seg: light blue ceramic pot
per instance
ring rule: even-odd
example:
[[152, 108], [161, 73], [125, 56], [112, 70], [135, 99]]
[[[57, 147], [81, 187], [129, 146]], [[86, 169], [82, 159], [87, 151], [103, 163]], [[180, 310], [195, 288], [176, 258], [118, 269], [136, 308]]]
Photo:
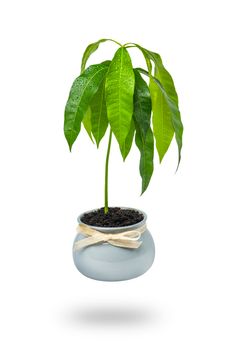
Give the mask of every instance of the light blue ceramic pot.
[[[155, 247], [153, 239], [148, 229], [145, 230], [140, 239], [142, 243], [140, 247], [136, 249], [123, 248], [114, 246], [108, 243], [101, 243], [85, 247], [77, 251], [73, 249], [73, 257], [75, 265], [82, 274], [93, 279], [103, 281], [120, 281], [132, 279], [144, 274], [151, 266], [154, 260], [155, 254]], [[138, 228], [146, 223], [147, 217], [145, 213], [137, 209], [137, 210], [143, 214], [144, 218], [142, 221], [136, 224], [119, 228], [110, 228], [89, 226], [92, 228], [101, 232], [114, 234], [129, 230], [137, 229]], [[86, 236], [80, 233], [75, 238], [74, 243], [86, 237]], [[83, 212], [78, 218], [78, 223], [82, 223], [81, 218], [84, 214]]]

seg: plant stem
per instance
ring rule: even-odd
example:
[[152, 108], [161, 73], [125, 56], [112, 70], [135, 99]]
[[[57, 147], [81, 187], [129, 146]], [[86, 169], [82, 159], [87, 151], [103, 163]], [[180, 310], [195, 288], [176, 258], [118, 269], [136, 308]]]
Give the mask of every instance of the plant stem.
[[107, 39], [113, 42], [122, 47], [122, 46], [118, 41], [111, 39]]
[[133, 43], [129, 42], [130, 43], [126, 43], [122, 46], [127, 47], [135, 47], [137, 46]]
[[108, 212], [108, 173], [109, 159], [111, 144], [112, 135], [112, 131], [110, 128], [110, 131], [108, 145], [106, 157], [105, 170], [105, 178], [104, 195], [104, 202], [105, 204], [104, 209], [104, 213], [107, 214]]

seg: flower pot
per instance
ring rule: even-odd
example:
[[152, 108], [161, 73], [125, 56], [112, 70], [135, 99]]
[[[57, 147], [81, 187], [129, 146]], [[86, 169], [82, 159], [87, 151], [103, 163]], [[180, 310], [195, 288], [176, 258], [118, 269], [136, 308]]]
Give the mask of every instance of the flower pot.
[[143, 214], [143, 220], [137, 224], [121, 227], [96, 227], [85, 224], [82, 223], [81, 219], [84, 213], [78, 217], [78, 223], [102, 233], [114, 235], [128, 231], [136, 230], [142, 227], [144, 231], [139, 240], [143, 243], [137, 248], [131, 248], [119, 247], [106, 242], [102, 242], [90, 245], [78, 250], [75, 249], [77, 242], [88, 237], [82, 233], [78, 233], [74, 241], [73, 250], [73, 257], [75, 265], [80, 272], [87, 277], [97, 280], [104, 281], [119, 281], [128, 280], [139, 276], [145, 273], [151, 266], [154, 260], [155, 252], [154, 242], [150, 232], [146, 227], [147, 216], [143, 211], [137, 210]]

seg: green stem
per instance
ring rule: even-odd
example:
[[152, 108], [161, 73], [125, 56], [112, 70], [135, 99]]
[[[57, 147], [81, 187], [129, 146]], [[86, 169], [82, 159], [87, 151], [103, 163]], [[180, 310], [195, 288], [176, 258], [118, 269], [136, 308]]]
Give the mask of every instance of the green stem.
[[106, 157], [105, 170], [105, 178], [104, 195], [104, 202], [105, 200], [104, 213], [107, 214], [108, 212], [108, 174], [109, 158], [111, 145], [112, 133], [111, 128], [110, 130], [109, 139], [107, 151]]
[[127, 47], [135, 47], [137, 46], [133, 43], [129, 42], [130, 43], [126, 43], [122, 46]]
[[117, 41], [112, 39], [108, 39], [108, 40], [113, 42], [122, 47], [122, 45]]

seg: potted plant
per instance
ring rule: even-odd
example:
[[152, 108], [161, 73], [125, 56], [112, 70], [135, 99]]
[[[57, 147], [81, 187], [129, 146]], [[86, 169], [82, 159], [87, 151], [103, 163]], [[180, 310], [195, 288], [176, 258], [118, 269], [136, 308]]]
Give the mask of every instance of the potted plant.
[[[70, 151], [80, 131], [82, 123], [92, 141], [95, 140], [97, 148], [108, 128], [109, 130], [109, 139], [106, 157], [104, 189], [104, 207], [81, 214], [78, 218], [78, 233], [73, 244], [73, 256], [75, 264], [79, 271], [88, 277], [99, 280], [110, 281], [127, 280], [138, 276], [146, 272], [153, 263], [155, 252], [153, 239], [149, 231], [146, 227], [146, 214], [142, 211], [136, 209], [123, 207], [117, 208], [109, 207], [108, 198], [108, 168], [112, 137], [116, 137], [122, 157], [125, 160], [129, 153], [134, 139], [140, 154], [140, 164], [139, 169], [142, 180], [142, 195], [147, 188], [153, 172], [154, 142], [161, 162], [169, 147], [174, 135], [178, 146], [178, 167], [180, 162], [181, 154], [183, 129], [178, 104], [178, 98], [172, 78], [164, 66], [160, 55], [148, 50], [137, 44], [133, 43], [121, 44], [111, 39], [102, 39], [87, 46], [83, 56], [81, 66], [81, 74], [75, 80], [71, 88], [65, 109], [64, 132]], [[112, 61], [106, 61], [86, 67], [89, 56], [98, 49], [100, 44], [108, 40], [114, 42], [119, 46], [113, 57]], [[147, 69], [139, 68], [133, 68], [129, 52], [133, 48], [137, 48], [144, 57]]]

